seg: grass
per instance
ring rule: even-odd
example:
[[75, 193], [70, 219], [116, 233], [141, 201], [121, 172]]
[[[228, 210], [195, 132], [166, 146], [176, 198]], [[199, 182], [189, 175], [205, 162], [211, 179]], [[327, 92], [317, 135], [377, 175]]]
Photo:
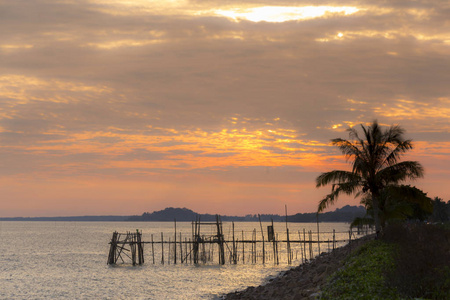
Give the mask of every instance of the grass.
[[450, 230], [442, 226], [433, 226], [421, 224], [397, 224], [386, 229], [384, 239], [369, 242], [362, 246], [347, 258], [344, 266], [330, 277], [327, 283], [322, 289], [322, 299], [450, 299]]
[[331, 276], [327, 284], [322, 290], [322, 299], [398, 299], [400, 297], [396, 290], [385, 285], [385, 279], [384, 275], [385, 271], [393, 270], [395, 266], [393, 258], [394, 246], [378, 240], [369, 242], [362, 246], [349, 257], [346, 259], [344, 267]]

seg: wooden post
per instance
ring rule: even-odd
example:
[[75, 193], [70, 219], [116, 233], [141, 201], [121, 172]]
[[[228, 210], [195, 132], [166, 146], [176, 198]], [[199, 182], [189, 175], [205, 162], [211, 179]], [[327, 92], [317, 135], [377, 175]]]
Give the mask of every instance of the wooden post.
[[189, 258], [191, 265], [192, 263], [192, 257], [193, 247], [193, 243], [191, 243], [191, 239], [189, 237], [189, 251], [190, 249], [189, 254]]
[[303, 249], [301, 241], [301, 235], [299, 230], [298, 229], [299, 243], [301, 255], [301, 259], [302, 263], [304, 263], [303, 254]]
[[[245, 262], [245, 243], [243, 242], [242, 245], [242, 261], [244, 265]], [[244, 240], [244, 232], [242, 229], [242, 241], [245, 241]]]
[[[187, 244], [187, 239], [185, 236], [185, 254], [186, 252], [185, 262], [187, 265], [187, 257], [188, 253], [187, 248], [188, 242]], [[190, 253], [189, 254], [190, 256]]]
[[263, 264], [265, 264], [265, 244], [263, 231], [261, 219], [259, 213], [258, 215], [260, 226], [262, 238], [262, 252], [263, 252], [262, 254]]
[[155, 264], [154, 248], [154, 245], [153, 234], [151, 234], [151, 238], [152, 252], [152, 256], [153, 264]]
[[[275, 234], [273, 234], [272, 245], [273, 243], [273, 254], [274, 264], [276, 264], [276, 243]], [[271, 219], [272, 227], [273, 228], [274, 228], [273, 225], [273, 219]], [[274, 232], [274, 229], [273, 230]]]
[[279, 263], [278, 248], [278, 234], [274, 235], [276, 236], [275, 240], [276, 252], [276, 262], [278, 266]]
[[130, 247], [131, 251], [132, 261], [133, 266], [137, 265], [136, 264], [136, 235], [131, 233], [131, 232], [126, 233], [130, 236]]
[[225, 264], [224, 242], [224, 241], [222, 229], [221, 222], [219, 224], [219, 215], [216, 215], [217, 236], [218, 240], [219, 248], [219, 263], [223, 265], [224, 264]]
[[237, 264], [237, 255], [236, 250], [235, 235], [235, 231], [234, 222], [232, 222], [232, 231], [233, 247], [232, 251], [233, 263], [236, 264]]
[[251, 247], [251, 259], [253, 265], [254, 262], [254, 241], [253, 243], [254, 239], [254, 231], [252, 231]]
[[306, 235], [304, 227], [303, 230], [303, 238], [304, 236], [303, 244], [305, 259], [305, 263], [307, 259], [306, 256], [307, 258], [306, 251]]
[[161, 256], [161, 262], [164, 266], [164, 247], [163, 236], [163, 232], [161, 232], [161, 249], [162, 247]]
[[180, 261], [182, 265], [183, 262], [183, 255], [182, 240], [182, 235], [180, 231], [179, 235], [180, 247]]
[[169, 235], [168, 246], [168, 253], [167, 262], [170, 266], [171, 254], [171, 239]]
[[257, 261], [257, 248], [256, 239], [257, 241], [256, 229], [254, 229], [253, 232], [254, 253], [254, 262], [256, 265]]
[[110, 243], [110, 249], [107, 264], [111, 264], [111, 265], [116, 263], [116, 259], [117, 243], [117, 238], [118, 232], [114, 231]]
[[287, 209], [287, 205], [285, 205], [285, 214], [286, 232], [286, 246], [287, 256], [288, 264], [291, 264], [291, 252], [289, 236], [288, 222]]
[[198, 258], [199, 242], [200, 238], [197, 232], [198, 232], [198, 219], [196, 216], [195, 227], [195, 233], [193, 237], [193, 246], [192, 244], [193, 250], [193, 260], [194, 264], [198, 264]]
[[289, 229], [287, 229], [287, 246], [288, 260], [288, 264], [291, 264], [292, 262], [292, 251], [290, 243], [290, 238]]
[[138, 229], [136, 233], [137, 235], [137, 243], [138, 257], [138, 261], [139, 265], [142, 265], [144, 263], [143, 246], [142, 240], [141, 237], [142, 233], [138, 232], [140, 231]]
[[177, 236], [176, 231], [176, 219], [174, 219], [174, 231], [175, 229], [174, 236], [174, 251], [173, 249], [174, 255], [174, 264], [177, 264], [177, 249], [176, 240]]

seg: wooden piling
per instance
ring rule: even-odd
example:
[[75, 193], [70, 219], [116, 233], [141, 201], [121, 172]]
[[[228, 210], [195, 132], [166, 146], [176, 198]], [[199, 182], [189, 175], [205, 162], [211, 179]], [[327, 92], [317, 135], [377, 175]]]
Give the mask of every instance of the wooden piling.
[[183, 263], [183, 249], [182, 238], [182, 234], [180, 231], [179, 235], [180, 245], [180, 261], [182, 265]]
[[287, 205], [285, 205], [285, 214], [286, 232], [286, 248], [288, 264], [291, 264], [291, 250], [289, 236], [288, 222], [287, 209]]
[[117, 243], [117, 238], [118, 232], [114, 231], [110, 243], [110, 250], [109, 252], [107, 264], [111, 264], [111, 265], [116, 263], [116, 259]]
[[[245, 243], [243, 242], [242, 245], [242, 262], [245, 263]], [[242, 241], [245, 241], [244, 240], [244, 232], [242, 229]]]
[[[276, 246], [275, 235], [274, 233], [272, 238], [273, 250], [273, 256], [274, 264], [276, 264]], [[273, 223], [273, 219], [271, 219], [272, 228], [274, 231]]]
[[[174, 219], [174, 236], [169, 234], [168, 242], [164, 240], [164, 233], [161, 232], [161, 241], [155, 241], [152, 233], [150, 241], [146, 242], [142, 241], [142, 231], [121, 233], [114, 232], [111, 238], [107, 263], [115, 265], [119, 259], [125, 263], [127, 259], [134, 265], [140, 265], [144, 263], [144, 243], [151, 243], [152, 263], [155, 264], [155, 248], [161, 243], [161, 264], [193, 263], [198, 264], [200, 261], [204, 263], [218, 261], [221, 265], [228, 261], [232, 264], [236, 264], [241, 260], [243, 264], [247, 258], [253, 264], [258, 263], [260, 258], [264, 264], [271, 260], [270, 249], [266, 259], [265, 238], [260, 215], [258, 215], [261, 235], [258, 239], [257, 228], [253, 229], [251, 236], [246, 237], [242, 229], [241, 234], [241, 241], [236, 235], [235, 221], [231, 223], [231, 228], [228, 232], [229, 239], [225, 238], [220, 218], [217, 214], [215, 222], [201, 222], [199, 217], [192, 224], [192, 239], [183, 239], [182, 232], [178, 232], [176, 221]], [[272, 243], [274, 264], [280, 264], [280, 251], [284, 252], [284, 245], [286, 243], [287, 261], [283, 260], [285, 254], [281, 253], [281, 260], [289, 264], [293, 263], [295, 254], [295, 259], [301, 259], [302, 263], [308, 261], [307, 246], [309, 250], [309, 259], [313, 259], [316, 254], [320, 256], [321, 244], [325, 244], [325, 251], [330, 252], [330, 248], [335, 248], [344, 242], [353, 243], [353, 232], [348, 230], [348, 241], [345, 237], [345, 233], [333, 231], [333, 238], [320, 240], [320, 228], [317, 222], [317, 240], [313, 236], [314, 232], [310, 229], [306, 238], [306, 229], [303, 229], [303, 239], [298, 229], [298, 240], [291, 234], [286, 221], [286, 236], [282, 232], [280, 235], [274, 231], [273, 219], [272, 225], [268, 227], [268, 235], [271, 231], [273, 237], [268, 240]], [[199, 229], [205, 225], [213, 225], [213, 234], [203, 234]], [[217, 248], [218, 259], [213, 256]], [[318, 251], [313, 247], [316, 242]], [[252, 244], [247, 249], [245, 244]], [[291, 247], [298, 245], [300, 249]], [[164, 249], [166, 243], [169, 247]], [[282, 251], [277, 247], [281, 246]], [[168, 253], [164, 253], [167, 248]], [[341, 238], [344, 233], [344, 239]], [[242, 249], [242, 255], [239, 254]]]
[[154, 243], [153, 234], [151, 234], [151, 238], [152, 252], [152, 258], [153, 264], [155, 264], [155, 260], [154, 249]]
[[177, 264], [177, 247], [176, 243], [177, 244], [176, 240], [177, 236], [176, 227], [176, 219], [174, 219], [174, 251], [173, 249], [174, 255], [174, 264]]
[[305, 258], [305, 262], [307, 260], [306, 249], [306, 233], [304, 227], [303, 229], [303, 238], [304, 236], [303, 242], [304, 240], [303, 245]]
[[234, 222], [232, 222], [232, 243], [233, 241], [232, 250], [232, 259], [234, 264], [237, 264], [237, 255], [236, 250], [235, 235], [235, 231]]
[[168, 251], [167, 262], [170, 266], [171, 256], [171, 239], [169, 236], [168, 243]]
[[286, 243], [287, 254], [288, 264], [291, 264], [291, 249], [289, 235], [289, 230], [290, 229], [286, 228], [286, 234], [287, 238]]
[[276, 234], [275, 237], [275, 241], [276, 257], [276, 264], [279, 265], [279, 261], [278, 250], [278, 234]]
[[223, 265], [224, 264], [225, 264], [224, 242], [224, 240], [221, 222], [219, 224], [219, 217], [220, 216], [216, 215], [217, 234], [217, 238], [219, 246], [219, 263]]
[[142, 265], [144, 262], [144, 252], [142, 240], [142, 233], [140, 233], [137, 229], [137, 239], [138, 245], [137, 243], [138, 257], [138, 261], [139, 265]]
[[164, 241], [163, 234], [161, 231], [161, 245], [162, 249], [161, 254], [161, 262], [164, 266]]
[[258, 214], [259, 221], [260, 225], [262, 240], [262, 254], [263, 264], [265, 264], [265, 246], [264, 235], [262, 225], [260, 214]]
[[302, 244], [300, 231], [298, 229], [299, 243], [301, 255], [301, 262], [304, 263], [303, 254], [303, 249]]

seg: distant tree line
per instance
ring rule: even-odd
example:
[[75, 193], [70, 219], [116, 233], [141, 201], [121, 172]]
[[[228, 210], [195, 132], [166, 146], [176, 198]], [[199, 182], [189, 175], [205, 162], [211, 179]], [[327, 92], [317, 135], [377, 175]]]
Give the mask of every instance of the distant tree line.
[[[364, 206], [351, 206], [347, 205], [332, 212], [328, 212], [319, 214], [315, 213], [300, 213], [293, 215], [287, 215], [287, 221], [290, 222], [351, 222], [357, 217], [363, 217], [366, 213]], [[163, 210], [150, 213], [146, 212], [139, 216], [132, 216], [127, 219], [127, 221], [174, 221], [174, 219], [181, 222], [188, 221], [188, 222], [196, 220], [198, 218], [203, 221], [215, 221], [216, 216], [211, 214], [199, 214], [187, 208], [176, 208], [170, 207]], [[282, 216], [277, 214], [263, 214], [259, 215], [255, 214], [249, 214], [245, 216], [221, 216], [221, 221], [258, 222], [260, 218], [262, 222], [269, 222], [273, 220], [275, 222], [286, 222], [286, 216]]]

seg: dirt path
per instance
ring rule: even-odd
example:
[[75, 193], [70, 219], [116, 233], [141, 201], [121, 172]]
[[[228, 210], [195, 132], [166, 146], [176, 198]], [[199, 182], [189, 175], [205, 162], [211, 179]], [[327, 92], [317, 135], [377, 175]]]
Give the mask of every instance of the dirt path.
[[373, 239], [373, 236], [368, 236], [354, 241], [349, 245], [336, 249], [332, 253], [323, 254], [310, 262], [291, 269], [281, 274], [276, 278], [264, 285], [256, 287], [249, 287], [242, 291], [226, 294], [223, 299], [229, 300], [238, 299], [305, 299], [313, 299], [318, 297], [321, 285], [325, 283], [326, 278], [342, 266], [345, 258], [355, 249], [366, 242]]

